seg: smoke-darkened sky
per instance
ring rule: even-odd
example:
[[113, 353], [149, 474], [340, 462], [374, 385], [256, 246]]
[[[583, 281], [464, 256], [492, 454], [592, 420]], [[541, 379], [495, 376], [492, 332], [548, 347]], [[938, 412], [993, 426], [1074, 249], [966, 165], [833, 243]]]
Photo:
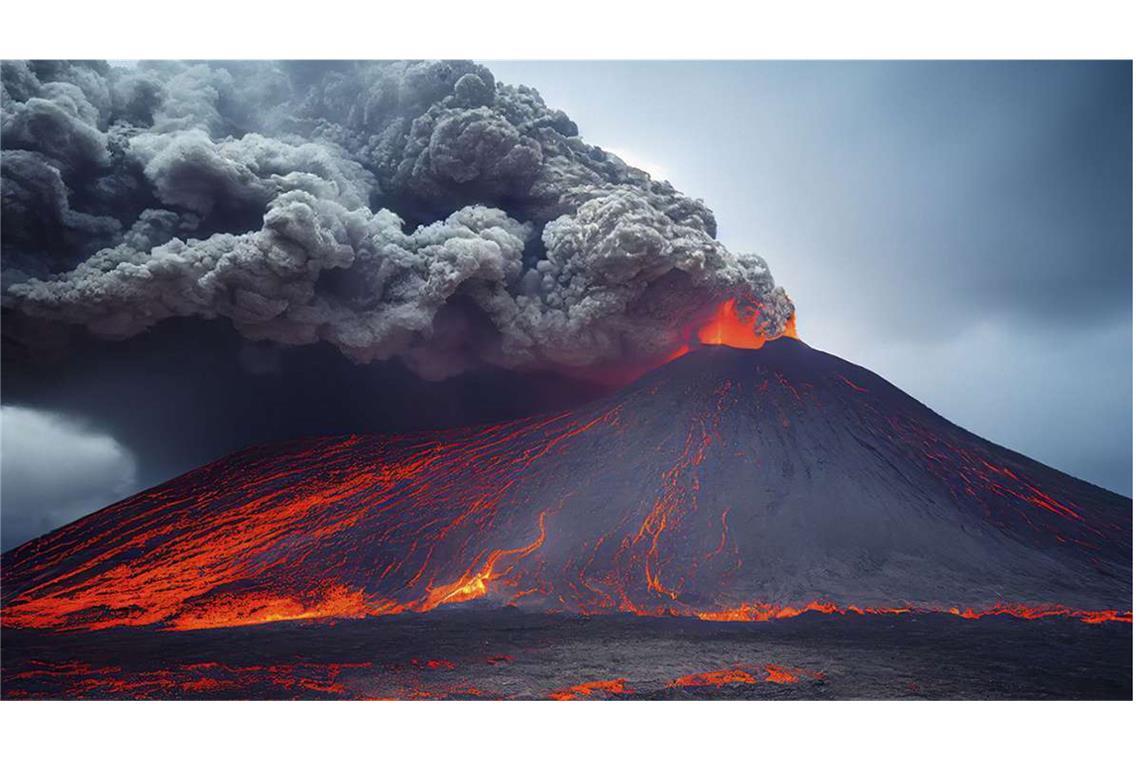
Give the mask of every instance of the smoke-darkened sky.
[[729, 295], [750, 294], [781, 322], [790, 292], [805, 341], [872, 369], [967, 429], [1118, 492], [1131, 493], [1131, 66], [1126, 63], [649, 63], [486, 62], [498, 82], [537, 88], [497, 89], [479, 66], [352, 67], [315, 64], [185, 67], [171, 64], [87, 69], [4, 64], [4, 281], [3, 544], [6, 548], [123, 495], [253, 442], [289, 436], [468, 424], [565, 406], [600, 393], [592, 367], [621, 365], [666, 347], [692, 315]]

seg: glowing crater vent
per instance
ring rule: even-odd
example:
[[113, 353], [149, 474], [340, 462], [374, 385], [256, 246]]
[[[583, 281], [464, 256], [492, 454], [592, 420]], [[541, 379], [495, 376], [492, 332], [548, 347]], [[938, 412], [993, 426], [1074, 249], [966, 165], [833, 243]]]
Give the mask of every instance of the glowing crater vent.
[[[720, 305], [712, 318], [698, 329], [699, 342], [706, 345], [722, 345], [744, 349], [760, 349], [769, 340], [766, 336], [767, 324], [756, 306], [747, 302], [729, 299]], [[797, 338], [794, 313], [788, 320], [780, 337]]]
[[769, 323], [765, 320], [759, 307], [749, 302], [730, 299], [720, 304], [709, 319], [685, 332], [682, 344], [666, 357], [665, 362], [672, 361], [686, 355], [701, 345], [719, 345], [752, 350], [759, 349], [772, 340], [780, 338], [798, 339], [795, 314], [791, 315], [785, 323], [780, 334], [773, 338], [769, 337]]

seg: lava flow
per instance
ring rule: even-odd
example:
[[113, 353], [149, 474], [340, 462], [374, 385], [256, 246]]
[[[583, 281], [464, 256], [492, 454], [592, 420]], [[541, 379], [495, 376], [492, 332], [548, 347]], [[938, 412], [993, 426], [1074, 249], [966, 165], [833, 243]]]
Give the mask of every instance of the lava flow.
[[757, 684], [757, 678], [751, 673], [739, 668], [729, 669], [692, 674], [680, 677], [671, 681], [667, 684], [667, 688], [686, 688], [711, 686], [720, 687], [731, 684]]
[[823, 679], [823, 674], [819, 672], [814, 672], [799, 668], [782, 666], [771, 663], [765, 665], [766, 674], [765, 681], [780, 684], [793, 684], [798, 682], [802, 679], [806, 679], [818, 681]]
[[589, 682], [575, 685], [553, 692], [549, 695], [551, 700], [563, 701], [577, 700], [594, 696], [598, 694], [621, 695], [628, 695], [634, 692], [627, 687], [625, 678], [610, 680]]
[[768, 341], [760, 351], [731, 348], [736, 341], [758, 346], [758, 335], [740, 337], [735, 304], [725, 304], [700, 338], [728, 345], [701, 346], [600, 401], [563, 413], [468, 429], [399, 436], [353, 436], [265, 445], [237, 453], [99, 511], [7, 553], [2, 559], [4, 627], [83, 630], [138, 625], [183, 630], [302, 620], [419, 613], [464, 604], [586, 614], [689, 616], [710, 622], [753, 622], [812, 614], [949, 614], [966, 621], [990, 616], [1075, 618], [1090, 623], [1131, 622], [1131, 502], [976, 437], [945, 420], [872, 373], [794, 340]]

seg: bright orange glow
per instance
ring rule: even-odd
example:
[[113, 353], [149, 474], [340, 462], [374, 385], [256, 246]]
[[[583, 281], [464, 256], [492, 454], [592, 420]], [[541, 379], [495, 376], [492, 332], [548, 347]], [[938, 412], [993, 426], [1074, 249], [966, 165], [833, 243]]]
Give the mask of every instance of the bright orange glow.
[[757, 683], [757, 678], [752, 674], [740, 669], [726, 669], [682, 676], [669, 682], [666, 687], [671, 688], [713, 686], [719, 687], [729, 684], [739, 683], [752, 684]]
[[374, 609], [366, 601], [363, 594], [340, 584], [329, 588], [322, 598], [308, 601], [279, 596], [244, 595], [214, 600], [209, 607], [193, 609], [173, 619], [169, 625], [171, 629], [183, 630], [250, 625], [282, 621], [321, 618], [361, 618], [374, 613]]
[[769, 663], [764, 666], [767, 673], [765, 680], [767, 682], [783, 684], [793, 684], [805, 678], [818, 681], [823, 679], [824, 674], [799, 668], [781, 666], [773, 663]]
[[631, 694], [635, 692], [627, 688], [625, 679], [616, 679], [600, 681], [588, 682], [568, 687], [550, 694], [551, 699], [561, 701], [575, 700], [589, 697], [597, 693], [622, 694]]
[[[760, 349], [768, 340], [762, 330], [768, 323], [760, 320], [760, 316], [755, 308], [748, 304], [741, 305], [733, 298], [721, 304], [710, 321], [701, 326], [698, 331], [698, 337], [701, 343], [709, 345], [726, 345], [731, 347], [747, 349]], [[780, 337], [798, 339], [794, 314], [788, 320]]]
[[[745, 317], [741, 318], [737, 312], [737, 300], [731, 299], [722, 303], [716, 310], [711, 318], [694, 329], [690, 328], [684, 332], [683, 343], [665, 357], [661, 364], [668, 363], [688, 354], [693, 350], [695, 344], [720, 345], [746, 349], [760, 349], [770, 338], [756, 332], [757, 322], [763, 328], [767, 323], [759, 320], [759, 311], [748, 304], [744, 305]], [[794, 313], [786, 322], [783, 331], [779, 337], [787, 337], [798, 340], [796, 325], [796, 317]]]
[[754, 326], [755, 312], [748, 312], [749, 318], [742, 319], [738, 313], [736, 300], [728, 300], [719, 307], [713, 318], [698, 329], [698, 337], [701, 343], [712, 345], [727, 345], [732, 347], [748, 349], [757, 349], [762, 347], [766, 341], [765, 336], [757, 333]]
[[770, 664], [766, 665], [767, 675], [764, 681], [785, 684], [797, 683], [798, 679], [797, 675], [786, 669], [774, 664]]
[[[726, 345], [732, 347], [746, 349], [760, 349], [770, 338], [756, 332], [756, 326], [765, 327], [767, 322], [760, 321], [758, 326], [758, 310], [747, 305], [744, 307], [745, 317], [741, 318], [737, 312], [737, 300], [731, 299], [722, 303], [716, 310], [711, 318], [702, 324], [683, 332], [684, 342], [661, 360], [660, 364], [668, 363], [688, 354], [697, 344], [714, 345]], [[780, 337], [787, 337], [798, 340], [795, 313], [786, 322]], [[640, 376], [644, 370], [639, 370], [635, 376]], [[652, 368], [659, 365], [655, 364], [647, 368]]]
[[[667, 688], [705, 687], [714, 686], [718, 688], [731, 684], [758, 684], [758, 677], [748, 670], [739, 667], [728, 669], [692, 674], [680, 677], [667, 683]], [[805, 679], [818, 681], [824, 678], [824, 673], [793, 667], [787, 667], [768, 662], [763, 667], [765, 675], [764, 681], [781, 684], [793, 684]]]
[[485, 596], [487, 592], [487, 584], [501, 577], [505, 571], [496, 573], [496, 566], [501, 559], [513, 557], [520, 559], [529, 555], [539, 548], [545, 542], [545, 514], [539, 513], [539, 535], [534, 542], [521, 548], [509, 550], [495, 550], [491, 552], [481, 570], [475, 573], [470, 572], [454, 582], [435, 588], [429, 588], [426, 597], [421, 604], [416, 607], [419, 611], [427, 611], [443, 604], [462, 602]]
[[796, 314], [794, 312], [786, 322], [782, 336], [794, 339], [799, 340], [796, 324]]

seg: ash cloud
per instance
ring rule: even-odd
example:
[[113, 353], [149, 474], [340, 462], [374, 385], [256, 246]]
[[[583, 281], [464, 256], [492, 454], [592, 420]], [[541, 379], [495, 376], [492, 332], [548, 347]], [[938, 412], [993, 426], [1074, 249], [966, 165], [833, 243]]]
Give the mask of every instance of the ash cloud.
[[581, 139], [568, 115], [547, 107], [536, 90], [497, 83], [487, 68], [468, 62], [305, 63], [145, 63], [129, 68], [82, 62], [4, 62], [2, 70], [3, 306], [26, 317], [81, 325], [103, 338], [127, 338], [172, 317], [225, 318], [246, 338], [294, 346], [325, 341], [358, 362], [398, 357], [424, 377], [440, 378], [483, 363], [504, 367], [581, 367], [658, 355], [676, 344], [693, 319], [729, 297], [758, 303], [775, 334], [794, 309], [760, 256], [730, 252], [715, 239], [715, 219], [705, 206]]

